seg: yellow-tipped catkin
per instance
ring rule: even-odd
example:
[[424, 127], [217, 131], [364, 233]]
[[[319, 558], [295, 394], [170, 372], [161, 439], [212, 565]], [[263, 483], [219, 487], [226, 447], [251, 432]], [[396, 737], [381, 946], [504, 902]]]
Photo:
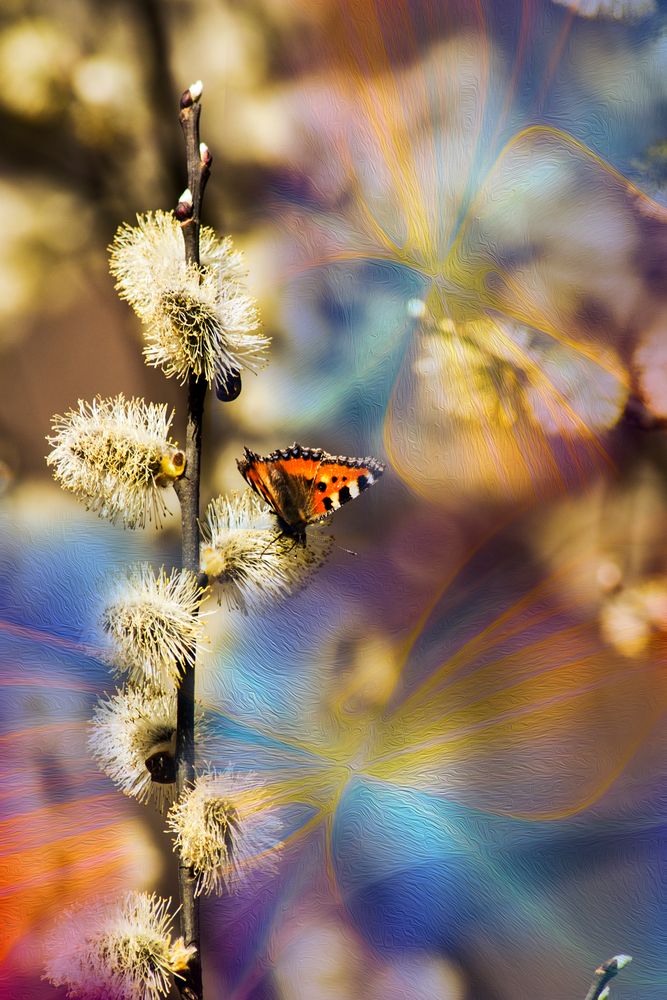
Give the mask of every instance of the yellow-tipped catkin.
[[167, 412], [167, 405], [147, 403], [137, 398], [126, 400], [122, 394], [110, 399], [96, 398], [90, 403], [79, 400], [79, 408], [53, 418], [53, 435], [47, 439], [53, 449], [47, 458], [47, 464], [53, 468], [53, 475], [60, 485], [80, 498], [86, 507], [113, 521], [121, 519], [127, 527], [143, 526], [148, 518], [158, 524], [166, 509], [160, 492], [182, 475], [185, 468], [185, 455], [168, 436], [172, 417]]
[[175, 836], [174, 849], [178, 851], [183, 862], [192, 867], [197, 877], [197, 894], [204, 892], [220, 892], [225, 888], [234, 888], [244, 875], [258, 867], [272, 866], [281, 844], [279, 836], [281, 825], [272, 808], [266, 788], [252, 775], [239, 775], [228, 771], [219, 774], [213, 771], [197, 778], [193, 787], [172, 806], [167, 817], [167, 827]]
[[48, 945], [49, 956], [46, 965], [46, 976], [54, 986], [65, 986], [68, 997], [85, 1000], [158, 1000], [169, 993], [173, 975], [180, 975], [196, 952], [194, 948], [185, 948], [182, 939], [172, 941], [171, 932], [172, 916], [168, 913], [170, 901], [147, 893], [130, 892], [118, 900], [99, 900], [89, 907], [72, 908], [61, 915], [58, 925]]
[[209, 227], [202, 227], [200, 234], [200, 266], [186, 264], [180, 225], [172, 214], [160, 211], [137, 216], [137, 226], [120, 226], [110, 249], [110, 265], [120, 296], [130, 304], [142, 322], [144, 330], [144, 354], [148, 365], [161, 368], [166, 375], [185, 382], [190, 375], [203, 376], [210, 385], [244, 368], [255, 370], [263, 366], [270, 340], [259, 331], [259, 315], [255, 301], [246, 289], [242, 255], [233, 249], [231, 238], [219, 239]]
[[[127, 795], [141, 802], [151, 803], [163, 813], [173, 803], [176, 791], [175, 776], [175, 748], [177, 711], [175, 691], [167, 693], [145, 687], [129, 686], [99, 700], [90, 724], [89, 747], [101, 770]], [[206, 737], [202, 714], [198, 711], [195, 722], [199, 753]]]
[[149, 564], [139, 564], [113, 579], [108, 589], [100, 622], [112, 645], [111, 660], [117, 672], [126, 672], [132, 682], [151, 684], [162, 690], [170, 690], [177, 682], [185, 666], [193, 664], [197, 643], [202, 639], [203, 629], [199, 608], [206, 591], [200, 588], [195, 574], [186, 570], [174, 570], [168, 573], [162, 568], [157, 574]]
[[324, 562], [332, 547], [332, 539], [315, 531], [309, 537], [307, 547], [297, 546], [279, 530], [275, 517], [253, 492], [249, 490], [243, 493], [217, 497], [209, 504], [202, 530], [204, 540], [201, 549], [200, 568], [217, 585], [229, 606], [245, 611], [258, 609], [300, 589], [312, 573]]

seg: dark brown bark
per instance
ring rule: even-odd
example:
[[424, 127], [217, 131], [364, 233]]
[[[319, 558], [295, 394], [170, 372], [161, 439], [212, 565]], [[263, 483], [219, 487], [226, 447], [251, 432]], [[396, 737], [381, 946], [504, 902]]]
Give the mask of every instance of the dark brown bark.
[[[201, 587], [206, 584], [206, 578], [199, 574], [199, 507], [201, 446], [206, 383], [202, 377], [191, 376], [188, 383], [186, 432], [185, 441], [186, 469], [176, 488], [181, 508], [182, 532], [182, 567], [199, 575]], [[189, 90], [181, 98], [180, 120], [186, 144], [188, 186], [192, 196], [192, 210], [189, 218], [182, 223], [186, 262], [198, 265], [201, 202], [210, 167], [210, 156], [200, 157], [199, 122], [201, 107], [198, 100], [193, 101]], [[179, 796], [193, 783], [195, 774], [195, 662], [184, 666], [177, 699], [176, 772], [177, 791]], [[179, 866], [180, 915], [181, 929], [186, 945], [193, 945], [198, 949], [184, 979], [176, 980], [183, 1000], [203, 1000], [198, 904], [195, 894], [196, 879], [192, 870], [181, 862]]]

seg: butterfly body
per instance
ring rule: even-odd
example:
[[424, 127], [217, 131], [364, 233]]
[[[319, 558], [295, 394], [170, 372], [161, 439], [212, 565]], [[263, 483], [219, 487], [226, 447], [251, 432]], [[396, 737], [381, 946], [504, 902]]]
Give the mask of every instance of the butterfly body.
[[355, 498], [382, 475], [384, 467], [373, 458], [352, 458], [330, 455], [321, 449], [305, 448], [296, 443], [290, 448], [276, 451], [264, 458], [245, 448], [245, 458], [237, 463], [239, 470], [248, 483], [269, 506], [277, 517], [280, 530], [301, 545], [306, 545], [306, 527], [327, 517], [346, 502]]

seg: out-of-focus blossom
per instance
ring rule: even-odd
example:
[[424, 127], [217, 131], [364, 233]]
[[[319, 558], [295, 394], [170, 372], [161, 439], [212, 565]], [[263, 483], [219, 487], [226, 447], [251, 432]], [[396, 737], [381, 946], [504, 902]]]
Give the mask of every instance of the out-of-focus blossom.
[[273, 934], [272, 949], [275, 957], [273, 975], [282, 1000], [353, 1000], [362, 995], [369, 995], [370, 987], [377, 962], [359, 935], [334, 912], [330, 913], [313, 899], [300, 900], [290, 912], [287, 921]]
[[548, 567], [563, 603], [578, 607], [581, 613], [596, 618], [600, 617], [604, 605], [611, 600], [611, 608], [619, 597], [619, 610], [627, 606], [624, 596], [666, 577], [667, 561], [662, 544], [667, 522], [661, 477], [643, 460], [637, 467], [620, 482], [603, 480], [576, 496], [564, 500], [536, 516], [527, 529], [527, 537], [538, 558]]
[[172, 214], [158, 211], [137, 217], [138, 226], [120, 226], [111, 248], [111, 272], [116, 278], [119, 295], [128, 301], [144, 325], [145, 357], [148, 364], [161, 368], [168, 377], [172, 376], [183, 382], [192, 374], [204, 377], [210, 385], [245, 367], [254, 370], [264, 365], [270, 340], [260, 332], [257, 305], [245, 288], [242, 255], [233, 249], [230, 237], [220, 240], [210, 228], [202, 227], [200, 235], [200, 266], [186, 264], [181, 226]]
[[[568, 348], [544, 334], [500, 315], [489, 314], [462, 321], [425, 317], [418, 320], [409, 354], [398, 380], [386, 422], [385, 439], [393, 463], [403, 477], [424, 495], [440, 498], [455, 495], [463, 487], [490, 495], [519, 495], [546, 482], [555, 485], [586, 478], [591, 466], [604, 467], [605, 457], [601, 435], [621, 417], [628, 391], [613, 355], [605, 363], [599, 352], [596, 361]], [[560, 459], [564, 447], [570, 461], [566, 464]]]
[[80, 288], [73, 272], [74, 266], [80, 269], [81, 255], [89, 240], [91, 224], [90, 212], [79, 197], [56, 184], [22, 178], [20, 183], [13, 183], [7, 178], [0, 181], [0, 199], [12, 205], [14, 223], [0, 246], [0, 345], [5, 347], [21, 337], [25, 330], [25, 321], [37, 302], [40, 312], [51, 316], [56, 315], [80, 295]]
[[391, 637], [361, 621], [355, 621], [351, 609], [345, 616], [343, 626], [329, 635], [321, 656], [332, 664], [332, 674], [324, 688], [327, 706], [342, 723], [355, 727], [359, 717], [369, 719], [386, 705], [399, 680], [401, 664], [399, 653]]
[[2, 88], [0, 103], [13, 112], [37, 119], [50, 117], [60, 113], [68, 96], [71, 70], [78, 54], [77, 48], [65, 26], [53, 19], [44, 17], [20, 20], [0, 32], [0, 73], [3, 79], [13, 83]]
[[634, 362], [643, 399], [651, 413], [660, 418], [667, 418], [667, 327], [665, 323], [666, 316], [641, 335], [634, 356]]
[[401, 956], [389, 957], [371, 950], [360, 935], [335, 912], [327, 912], [320, 902], [309, 901], [290, 913], [290, 917], [272, 939], [273, 977], [278, 985], [281, 1000], [355, 1000], [362, 995], [370, 1000], [457, 1000], [463, 1000], [463, 979], [455, 968], [443, 959], [424, 953], [414, 955], [408, 950]]
[[[429, 499], [447, 503], [481, 489], [485, 496], [504, 500], [548, 495], [588, 481], [611, 464], [606, 437], [623, 412], [630, 382], [622, 348], [642, 282], [636, 254], [641, 224], [629, 186], [575, 138], [548, 126], [525, 127], [502, 145], [490, 128], [492, 100], [508, 85], [499, 51], [491, 41], [481, 62], [473, 43], [484, 26], [468, 24], [446, 42], [436, 41], [413, 60], [393, 61], [393, 43], [400, 19], [409, 24], [413, 15], [406, 7], [395, 21], [389, 12], [360, 5], [352, 14], [335, 4], [349, 48], [334, 47], [321, 75], [302, 88], [297, 113], [305, 135], [297, 149], [310, 184], [307, 210], [288, 219], [294, 263], [309, 273], [365, 260], [387, 263], [385, 281], [393, 281], [392, 270], [405, 269], [420, 278], [428, 315], [417, 319], [386, 408], [385, 436], [390, 457], [403, 480]], [[382, 337], [389, 354], [392, 335], [360, 324], [359, 337]], [[430, 323], [439, 330], [441, 343], [423, 336]], [[479, 115], [479, 92], [484, 94], [485, 117]], [[411, 38], [400, 36], [403, 45], [412, 53]], [[421, 27], [420, 12], [414, 11], [415, 28]], [[325, 143], [337, 156], [322, 154]], [[357, 35], [368, 41], [356, 47]]]
[[639, 656], [646, 651], [653, 637], [660, 633], [667, 633], [667, 579], [656, 579], [644, 581], [610, 596], [603, 604], [600, 614], [600, 627], [603, 638], [621, 654], [630, 658]]
[[412, 1000], [463, 1000], [465, 995], [463, 977], [456, 967], [440, 957], [425, 955], [406, 954], [381, 966], [367, 994], [370, 1000], [403, 1000], [407, 995]]
[[114, 43], [119, 44], [115, 38], [107, 43], [105, 50], [79, 59], [72, 77], [73, 98], [69, 110], [76, 133], [83, 143], [103, 149], [113, 148], [113, 144], [133, 131], [135, 126], [138, 132], [143, 127], [147, 109], [133, 109], [136, 119], [127, 115], [128, 95], [135, 93], [142, 87], [136, 63], [119, 55]]
[[87, 908], [76, 909], [63, 914], [49, 947], [50, 956], [46, 966], [47, 977], [55, 986], [66, 986], [69, 997], [84, 1000], [157, 1000], [168, 993], [172, 975], [184, 972], [196, 949], [185, 947], [182, 939], [173, 940], [171, 934], [172, 917], [168, 911], [170, 901], [148, 894], [128, 893], [121, 901], [103, 900]]

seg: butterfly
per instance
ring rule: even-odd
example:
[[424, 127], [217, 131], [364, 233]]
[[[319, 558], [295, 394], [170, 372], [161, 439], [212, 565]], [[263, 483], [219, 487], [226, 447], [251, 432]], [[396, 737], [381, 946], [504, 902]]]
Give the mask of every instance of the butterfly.
[[250, 486], [269, 506], [277, 518], [281, 531], [303, 547], [306, 543], [306, 527], [325, 518], [345, 503], [356, 497], [375, 482], [384, 473], [384, 466], [372, 457], [354, 458], [330, 455], [321, 449], [305, 448], [296, 443], [290, 448], [275, 451], [267, 457], [262, 457], [246, 448], [244, 459], [237, 462], [239, 470]]

